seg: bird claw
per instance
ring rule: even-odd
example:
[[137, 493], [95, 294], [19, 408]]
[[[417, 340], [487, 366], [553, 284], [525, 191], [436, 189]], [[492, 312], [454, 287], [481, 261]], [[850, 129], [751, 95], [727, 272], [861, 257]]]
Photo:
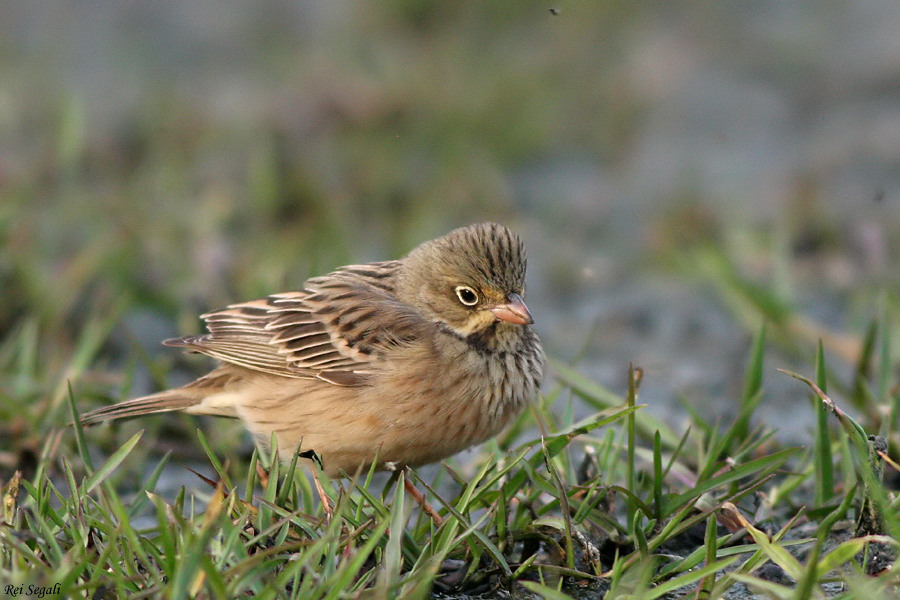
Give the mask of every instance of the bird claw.
[[310, 459], [318, 465], [319, 469], [324, 470], [324, 465], [322, 460], [319, 454], [313, 449], [298, 452], [298, 457], [303, 458]]

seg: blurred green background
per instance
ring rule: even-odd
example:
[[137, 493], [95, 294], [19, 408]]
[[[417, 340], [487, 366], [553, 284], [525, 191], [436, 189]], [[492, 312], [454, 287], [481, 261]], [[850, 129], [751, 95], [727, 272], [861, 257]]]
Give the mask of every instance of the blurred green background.
[[[752, 331], [763, 321], [727, 300], [729, 277], [759, 285], [803, 318], [853, 340], [873, 316], [879, 291], [895, 289], [900, 167], [900, 4], [888, 0], [847, 2], [649, 0], [634, 2], [440, 2], [287, 1], [12, 2], [0, 3], [0, 370], [0, 439], [39, 442], [46, 424], [67, 421], [66, 388], [70, 381], [83, 409], [178, 382], [209, 366], [158, 346], [160, 339], [197, 332], [203, 311], [289, 288], [339, 265], [400, 256], [416, 244], [471, 221], [500, 220], [520, 232], [529, 248], [529, 303], [549, 353], [621, 391], [629, 360], [647, 369], [642, 399], [658, 412], [677, 418], [679, 397], [729, 415]], [[803, 346], [782, 345], [783, 366], [808, 363], [816, 339]], [[797, 390], [771, 383], [773, 422]]]

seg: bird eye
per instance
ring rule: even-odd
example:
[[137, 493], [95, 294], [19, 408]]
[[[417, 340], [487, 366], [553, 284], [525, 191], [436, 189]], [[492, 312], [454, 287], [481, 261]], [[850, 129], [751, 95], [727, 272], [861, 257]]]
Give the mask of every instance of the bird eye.
[[457, 286], [455, 289], [456, 294], [461, 303], [467, 306], [474, 306], [479, 301], [478, 295], [471, 287], [465, 286]]

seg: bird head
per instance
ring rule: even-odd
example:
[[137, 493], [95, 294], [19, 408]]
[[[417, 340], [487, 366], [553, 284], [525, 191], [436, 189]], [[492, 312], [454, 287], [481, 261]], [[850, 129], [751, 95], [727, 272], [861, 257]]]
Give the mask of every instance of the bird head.
[[461, 337], [466, 337], [533, 324], [533, 319], [524, 302], [524, 284], [526, 261], [524, 246], [518, 236], [505, 227], [495, 223], [483, 223], [457, 229], [440, 238], [423, 243], [408, 254], [398, 280], [398, 296], [415, 307], [430, 319], [443, 323]]

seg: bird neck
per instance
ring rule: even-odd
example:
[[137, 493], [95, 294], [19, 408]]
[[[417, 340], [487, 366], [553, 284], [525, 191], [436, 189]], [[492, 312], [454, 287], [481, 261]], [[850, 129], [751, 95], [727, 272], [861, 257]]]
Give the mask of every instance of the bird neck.
[[486, 327], [467, 334], [460, 333], [448, 325], [441, 323], [440, 327], [443, 332], [465, 343], [480, 354], [503, 354], [514, 350], [520, 344], [523, 337], [528, 334], [525, 330], [530, 328], [523, 326], [508, 324], [496, 320]]

